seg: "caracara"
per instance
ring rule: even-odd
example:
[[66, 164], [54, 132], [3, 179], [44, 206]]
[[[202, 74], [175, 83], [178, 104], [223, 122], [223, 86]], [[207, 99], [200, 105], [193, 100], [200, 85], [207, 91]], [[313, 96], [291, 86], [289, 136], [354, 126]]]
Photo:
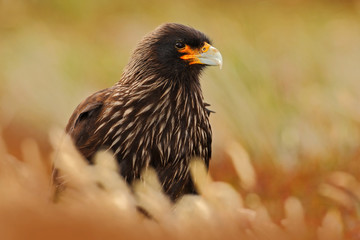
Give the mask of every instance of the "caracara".
[[137, 46], [119, 81], [114, 86], [97, 92], [87, 98], [76, 108], [69, 121], [66, 130], [83, 156], [91, 163], [94, 155], [99, 149], [107, 149], [112, 151], [119, 165], [119, 172], [129, 184], [139, 178], [144, 168], [151, 167], [156, 171], [165, 193], [174, 201], [185, 193], [196, 193], [189, 171], [189, 162], [192, 158], [197, 157], [203, 160], [207, 167], [211, 156], [212, 134], [209, 119], [210, 110], [205, 107], [209, 106], [204, 102], [199, 79], [201, 72], [207, 65], [222, 65], [222, 57], [219, 51], [211, 45], [209, 38], [201, 32], [190, 27], [179, 24], [169, 23], [160, 26], [144, 37]]

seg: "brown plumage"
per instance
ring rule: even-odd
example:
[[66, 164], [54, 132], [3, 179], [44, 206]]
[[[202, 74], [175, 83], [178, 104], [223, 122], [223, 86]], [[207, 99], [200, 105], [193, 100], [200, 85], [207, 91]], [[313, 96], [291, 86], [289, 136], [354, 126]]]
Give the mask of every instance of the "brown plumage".
[[202, 33], [192, 28], [183, 25], [171, 23], [162, 25], [144, 37], [135, 50], [119, 81], [113, 86], [95, 93], [87, 98], [76, 108], [67, 125], [66, 131], [72, 138], [76, 146], [91, 164], [93, 155], [100, 149], [111, 149], [119, 164], [120, 173], [128, 183], [139, 178], [143, 168], [150, 167], [154, 168], [157, 172], [164, 191], [173, 200], [186, 193], [196, 193], [195, 189], [190, 177], [188, 166], [191, 157], [200, 157], [208, 167], [211, 154], [211, 129], [208, 117], [210, 112], [204, 103], [199, 80], [200, 74], [205, 65], [221, 65], [222, 61], [221, 56], [217, 49], [211, 46], [208, 38]]

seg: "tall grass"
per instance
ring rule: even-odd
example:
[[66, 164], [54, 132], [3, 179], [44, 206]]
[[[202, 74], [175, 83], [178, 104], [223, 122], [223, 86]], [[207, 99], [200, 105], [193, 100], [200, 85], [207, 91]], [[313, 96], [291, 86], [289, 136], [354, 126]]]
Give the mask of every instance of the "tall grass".
[[[124, 180], [119, 176], [116, 162], [110, 153], [102, 152], [97, 154], [94, 165], [88, 165], [74, 147], [69, 137], [59, 131], [52, 134], [51, 139], [57, 150], [53, 155], [53, 162], [60, 172], [62, 181], [66, 187], [55, 203], [52, 199], [54, 188], [48, 184], [50, 180], [49, 170], [44, 167], [36, 142], [27, 139], [22, 145], [25, 158], [21, 161], [7, 154], [5, 145], [1, 142], [0, 197], [0, 221], [2, 239], [72, 239], [87, 238], [92, 239], [107, 238], [188, 239], [334, 239], [345, 239], [350, 236], [356, 236], [356, 233], [345, 232], [346, 224], [355, 223], [354, 219], [344, 219], [339, 210], [329, 208], [322, 217], [319, 224], [315, 225], [307, 220], [307, 215], [300, 200], [294, 197], [286, 198], [283, 207], [284, 214], [280, 222], [273, 221], [259, 196], [250, 192], [240, 194], [230, 184], [212, 180], [201, 161], [194, 160], [191, 165], [191, 172], [200, 195], [186, 195], [174, 204], [163, 194], [155, 172], [149, 169], [144, 173], [142, 179], [135, 183], [131, 191]], [[329, 177], [329, 181], [322, 183], [319, 190], [323, 196], [331, 198], [350, 209], [356, 205], [360, 196], [360, 183], [352, 176], [344, 172], [334, 172]], [[231, 148], [232, 159], [242, 183], [248, 187], [256, 183], [256, 176], [249, 173], [252, 167], [242, 147], [234, 142]], [[138, 211], [137, 206], [143, 209], [151, 216], [151, 220]]]

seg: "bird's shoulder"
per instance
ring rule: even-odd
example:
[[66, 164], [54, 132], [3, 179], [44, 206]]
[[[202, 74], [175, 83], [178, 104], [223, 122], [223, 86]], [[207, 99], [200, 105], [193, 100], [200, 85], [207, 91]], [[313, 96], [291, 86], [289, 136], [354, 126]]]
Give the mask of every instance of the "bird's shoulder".
[[75, 144], [79, 150], [83, 153], [85, 157], [90, 158], [97, 149], [102, 143], [95, 141], [94, 131], [96, 128], [97, 121], [104, 107], [106, 101], [112, 93], [113, 89], [111, 88], [107, 88], [94, 93], [81, 102], [74, 111], [66, 127], [66, 131], [73, 139]]
[[72, 115], [69, 120], [66, 128], [66, 132], [70, 133], [72, 131], [82, 122], [90, 119], [95, 117], [96, 119], [95, 113], [99, 113], [104, 104], [104, 103], [108, 96], [111, 89], [107, 88], [94, 93], [81, 102], [76, 108], [72, 114]]

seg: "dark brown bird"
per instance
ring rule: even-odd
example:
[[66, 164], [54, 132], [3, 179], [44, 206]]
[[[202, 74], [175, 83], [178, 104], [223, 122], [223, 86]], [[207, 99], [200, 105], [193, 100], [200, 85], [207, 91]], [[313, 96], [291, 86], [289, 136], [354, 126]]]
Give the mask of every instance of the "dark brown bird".
[[109, 149], [113, 151], [119, 165], [120, 173], [128, 183], [139, 178], [142, 170], [147, 167], [153, 167], [158, 175], [164, 191], [173, 200], [186, 193], [196, 193], [189, 172], [189, 160], [194, 157], [200, 157], [208, 167], [211, 154], [212, 133], [208, 117], [210, 112], [204, 102], [199, 80], [200, 74], [206, 65], [222, 65], [222, 58], [220, 52], [211, 45], [209, 38], [202, 33], [192, 28], [180, 24], [171, 23], [160, 26], [144, 37], [135, 50], [119, 81], [114, 86], [97, 92], [87, 98], [76, 108], [67, 125], [66, 131], [72, 138], [77, 148], [91, 164], [93, 155], [100, 149]]

